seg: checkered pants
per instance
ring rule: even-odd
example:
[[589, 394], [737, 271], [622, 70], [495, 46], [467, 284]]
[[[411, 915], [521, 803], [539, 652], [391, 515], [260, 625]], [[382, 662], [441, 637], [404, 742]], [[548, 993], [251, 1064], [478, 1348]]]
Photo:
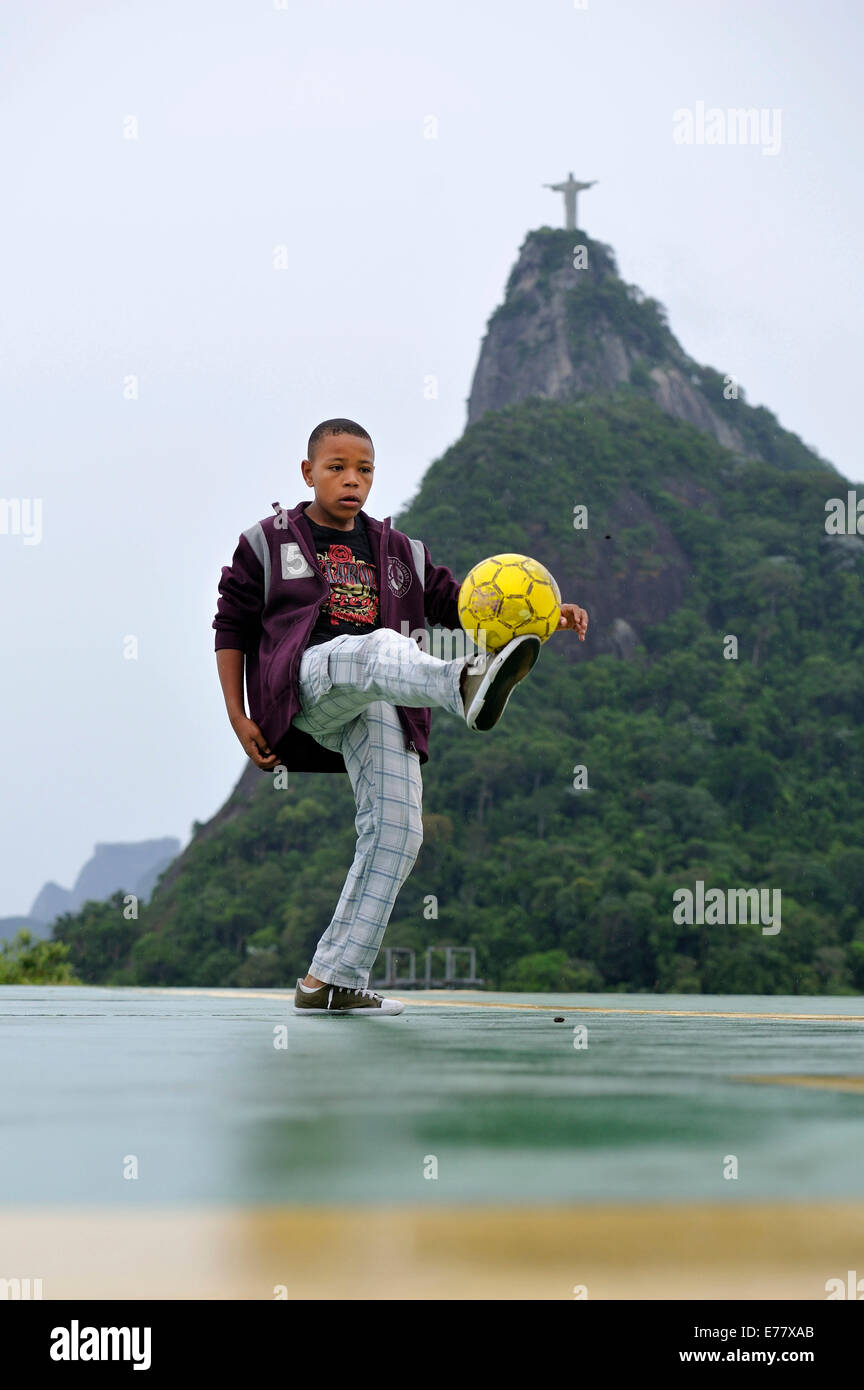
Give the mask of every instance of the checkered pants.
[[351, 988], [365, 988], [397, 896], [416, 859], [422, 843], [422, 784], [419, 754], [405, 747], [405, 735], [394, 706], [441, 707], [463, 717], [463, 705], [458, 683], [465, 658], [444, 661], [425, 653], [414, 639], [384, 627], [363, 635], [342, 635], [305, 649], [299, 669], [300, 711], [292, 723], [343, 757], [355, 796], [357, 841], [355, 856], [330, 923], [319, 942], [308, 972], [319, 980]]

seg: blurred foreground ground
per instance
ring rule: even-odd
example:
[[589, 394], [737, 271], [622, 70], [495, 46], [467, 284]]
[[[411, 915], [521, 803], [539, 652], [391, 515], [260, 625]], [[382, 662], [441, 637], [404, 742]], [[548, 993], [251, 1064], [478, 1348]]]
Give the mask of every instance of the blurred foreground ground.
[[571, 1299], [585, 1285], [588, 1298], [826, 1298], [825, 1281], [864, 1268], [864, 1002], [858, 999], [405, 993], [406, 1011], [396, 1018], [293, 1016], [293, 991], [125, 990], [4, 987], [0, 991], [0, 1278], [42, 1279], [43, 1297], [128, 1298], [399, 1298]]

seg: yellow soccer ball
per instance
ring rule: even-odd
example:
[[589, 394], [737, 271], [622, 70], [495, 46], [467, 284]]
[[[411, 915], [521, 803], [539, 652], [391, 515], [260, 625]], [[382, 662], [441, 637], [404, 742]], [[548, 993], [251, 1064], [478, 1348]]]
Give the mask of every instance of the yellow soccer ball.
[[543, 643], [559, 627], [561, 596], [556, 580], [543, 565], [531, 557], [514, 553], [504, 553], [484, 559], [472, 568], [461, 585], [458, 597], [458, 613], [463, 628], [477, 647], [484, 644], [487, 650], [498, 650], [519, 635], [536, 634]]

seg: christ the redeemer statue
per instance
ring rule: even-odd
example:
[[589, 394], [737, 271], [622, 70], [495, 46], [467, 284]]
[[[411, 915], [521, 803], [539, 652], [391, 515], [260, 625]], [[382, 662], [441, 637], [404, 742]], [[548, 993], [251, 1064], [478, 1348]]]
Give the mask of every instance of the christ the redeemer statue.
[[571, 171], [566, 182], [543, 186], [564, 193], [565, 207], [565, 226], [567, 230], [573, 230], [577, 228], [576, 212], [578, 192], [590, 188], [598, 181], [585, 182], [575, 181]]

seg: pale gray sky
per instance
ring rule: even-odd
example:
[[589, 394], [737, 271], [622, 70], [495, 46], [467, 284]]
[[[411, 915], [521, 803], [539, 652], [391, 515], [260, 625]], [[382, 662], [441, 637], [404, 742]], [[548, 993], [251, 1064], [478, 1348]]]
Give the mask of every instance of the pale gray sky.
[[[858, 258], [863, 208], [859, 175], [861, 10], [858, 0], [652, 0], [532, 0], [443, 0], [425, 7], [394, 0], [188, 0], [7, 0], [0, 14], [0, 149], [5, 208], [0, 235], [2, 498], [42, 499], [42, 541], [0, 534], [4, 827], [0, 851], [0, 916], [26, 911], [47, 878], [70, 887], [95, 842], [179, 835], [218, 810], [246, 763], [224, 713], [210, 630], [219, 574], [247, 525], [306, 494], [298, 473], [310, 428], [332, 414], [360, 419], [375, 440], [378, 473], [367, 508], [382, 519], [410, 497], [429, 463], [460, 436], [477, 348], [527, 230], [562, 223], [562, 199], [541, 186], [567, 176], [600, 182], [581, 197], [580, 223], [615, 249], [622, 274], [667, 305], [671, 325], [688, 353], [727, 372], [851, 478], [862, 478], [859, 446], [862, 289]], [[756, 145], [676, 144], [673, 113], [699, 104], [765, 110], [776, 154]], [[426, 374], [439, 377], [439, 399], [423, 399]], [[123, 399], [124, 378], [138, 377], [139, 399]], [[138, 660], [123, 659], [125, 636], [138, 638]], [[284, 246], [287, 269], [273, 269], [276, 246]]]

